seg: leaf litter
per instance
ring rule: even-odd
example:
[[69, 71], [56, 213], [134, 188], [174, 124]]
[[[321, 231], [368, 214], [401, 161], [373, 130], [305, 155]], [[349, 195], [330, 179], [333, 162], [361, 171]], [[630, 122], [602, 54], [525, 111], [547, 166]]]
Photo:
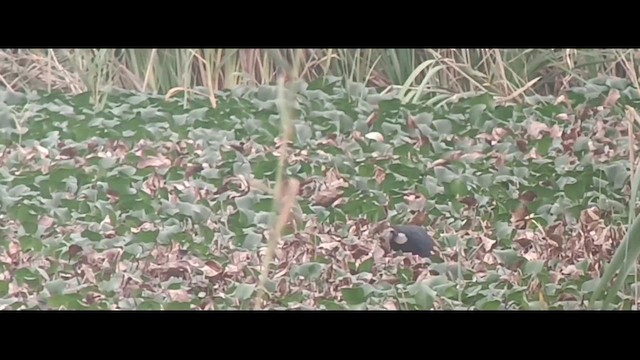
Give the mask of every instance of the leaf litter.
[[[476, 98], [462, 100], [445, 110], [422, 107], [406, 118], [392, 99], [378, 103], [374, 115], [338, 87], [326, 90], [330, 100], [323, 106], [339, 110], [335, 113], [311, 112], [304, 121], [311, 130], [305, 143], [279, 141], [277, 113], [252, 104], [251, 90], [246, 93], [242, 118], [226, 116], [238, 103], [229, 95], [219, 96], [217, 109], [190, 115], [190, 131], [160, 116], [134, 122], [136, 108], [121, 109], [120, 118], [109, 118], [106, 112], [99, 115], [135, 135], [123, 140], [103, 122], [89, 125], [86, 114], [64, 120], [64, 114], [52, 114], [50, 121], [33, 122], [22, 143], [4, 142], [0, 158], [4, 178], [0, 183], [0, 192], [6, 195], [0, 216], [2, 281], [8, 281], [12, 308], [50, 308], [47, 298], [60, 280], [67, 284], [57, 298], [65, 308], [112, 309], [153, 303], [164, 309], [180, 303], [192, 309], [252, 308], [261, 273], [269, 231], [276, 159], [286, 154], [286, 175], [299, 182], [265, 284], [265, 309], [473, 309], [485, 307], [488, 292], [496, 282], [506, 285], [500, 308], [531, 308], [542, 302], [546, 308], [581, 308], [581, 296], [565, 291], [599, 277], [626, 232], [616, 219], [625, 213], [614, 205], [625, 201], [629, 185], [625, 179], [628, 127], [615, 112], [617, 104], [627, 100], [623, 92], [602, 94], [602, 104], [586, 105], [579, 87], [554, 103], [539, 103], [523, 111], [509, 104], [479, 115], [496, 126], [475, 127], [463, 121], [448, 120], [455, 133], [442, 135], [433, 124], [424, 126], [420, 113], [438, 121], [469, 110]], [[378, 236], [388, 222], [407, 222], [428, 226], [438, 244], [434, 259], [428, 260], [406, 254], [392, 254]], [[456, 179], [466, 182], [469, 194], [456, 199], [448, 195]], [[148, 99], [159, 108], [167, 108], [182, 100]], [[151, 136], [150, 127], [167, 123], [166, 133]], [[61, 140], [49, 143], [41, 141], [55, 131]], [[80, 107], [72, 97], [58, 96], [71, 107]], [[107, 104], [113, 108], [126, 101], [126, 95]], [[524, 296], [518, 301], [508, 299], [524, 287]], [[312, 109], [319, 104], [303, 99], [301, 106]], [[396, 173], [399, 165], [421, 170]], [[29, 104], [36, 114], [47, 105]], [[246, 247], [255, 238], [259, 245], [256, 250]], [[446, 169], [457, 177], [449, 178], [437, 168]], [[173, 108], [174, 116], [191, 109]], [[187, 106], [208, 106], [200, 100]], [[358, 131], [342, 126], [346, 120]], [[512, 114], [499, 119], [498, 111]], [[345, 99], [356, 107], [344, 107]], [[563, 176], [572, 179], [561, 186]], [[21, 183], [28, 191], [16, 191]], [[570, 198], [574, 192], [585, 198]]]

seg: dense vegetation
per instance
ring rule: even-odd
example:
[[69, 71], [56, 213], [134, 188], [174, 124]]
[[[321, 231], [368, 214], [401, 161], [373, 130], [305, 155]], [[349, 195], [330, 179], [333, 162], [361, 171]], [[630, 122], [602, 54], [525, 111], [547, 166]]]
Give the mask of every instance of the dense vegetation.
[[[321, 70], [339, 75], [289, 79], [284, 87], [272, 84], [197, 87], [192, 82], [181, 88], [149, 66], [139, 87], [140, 67], [99, 67], [100, 56], [131, 62], [134, 51], [124, 54], [95, 51], [90, 69], [69, 70], [70, 54], [82, 58], [83, 52], [44, 51], [59, 67], [50, 73], [68, 78], [65, 86], [45, 86], [40, 75], [29, 77], [14, 69], [0, 94], [0, 309], [487, 309], [580, 309], [590, 307], [633, 309], [638, 304], [637, 247], [635, 215], [638, 115], [634, 109], [640, 102], [637, 81], [604, 75], [534, 93], [529, 70], [508, 85], [481, 85], [492, 74], [485, 73], [443, 86], [452, 63], [427, 61], [419, 76], [396, 60], [398, 80], [373, 65], [368, 70], [389, 84], [351, 77], [329, 66]], [[439, 243], [433, 260], [387, 253], [376, 236], [380, 222], [425, 224]], [[40, 52], [2, 52], [20, 70]], [[223, 76], [234, 72], [202, 65], [188, 81], [210, 71]], [[428, 87], [433, 78], [423, 73], [445, 64], [432, 74], [445, 74], [437, 87]], [[633, 58], [612, 50], [613, 58], [633, 69]], [[299, 60], [304, 70], [323, 63], [320, 57], [316, 62]], [[618, 276], [614, 287], [609, 283], [618, 268], [630, 275]], [[510, 54], [490, 50], [486, 59]], [[169, 94], [156, 95], [141, 91], [150, 88]], [[410, 85], [382, 87], [410, 79]], [[130, 72], [129, 87], [121, 75]], [[607, 303], [600, 301], [606, 289]]]
[[0, 49], [0, 82], [14, 91], [40, 89], [77, 94], [90, 91], [99, 95], [115, 87], [139, 91], [149, 91], [164, 94], [202, 86], [211, 92], [240, 86], [252, 86], [275, 83], [278, 75], [285, 73], [309, 82], [325, 76], [336, 76], [370, 86], [399, 90], [407, 101], [421, 101], [421, 93], [437, 93], [444, 99], [463, 93], [481, 91], [500, 97], [509, 97], [523, 93], [528, 94], [555, 95], [571, 86], [584, 86], [587, 81], [602, 75], [622, 77], [637, 81], [636, 72], [639, 52], [633, 49], [336, 49], [36, 49], [6, 50]]

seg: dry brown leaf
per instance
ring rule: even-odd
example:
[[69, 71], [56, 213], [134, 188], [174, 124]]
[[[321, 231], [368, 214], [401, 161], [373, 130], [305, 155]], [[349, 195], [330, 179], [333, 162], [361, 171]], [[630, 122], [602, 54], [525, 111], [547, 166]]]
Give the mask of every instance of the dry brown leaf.
[[568, 265], [562, 269], [562, 274], [568, 276], [573, 276], [578, 277], [584, 275], [584, 272], [576, 267], [575, 265], [571, 264], [569, 265]]
[[133, 228], [132, 227], [130, 231], [134, 234], [137, 234], [141, 232], [153, 231], [154, 230], [157, 228], [155, 224], [150, 222], [144, 222], [144, 223], [137, 227]]
[[165, 168], [171, 166], [171, 160], [161, 155], [159, 156], [152, 156], [143, 158], [138, 162], [137, 167], [141, 169], [149, 167], [160, 168]]
[[430, 165], [430, 168], [434, 168], [439, 166], [443, 166], [443, 167], [451, 163], [449, 162], [451, 161], [444, 159], [439, 159], [435, 161]]
[[119, 260], [124, 251], [123, 249], [119, 249], [115, 248], [117, 249], [110, 249], [103, 252], [103, 254], [105, 258], [108, 262], [113, 264]]
[[390, 252], [390, 247], [389, 249], [387, 244], [385, 249], [385, 245], [384, 241], [379, 244], [378, 244], [374, 247], [372, 255], [375, 262], [379, 262], [385, 255], [388, 252]]
[[243, 175], [236, 176], [238, 177], [233, 176], [228, 178], [224, 181], [222, 186], [217, 190], [215, 194], [218, 195], [228, 192], [229, 194], [229, 199], [232, 199], [240, 197], [245, 196], [249, 193], [250, 189], [249, 182]]
[[384, 303], [383, 307], [387, 310], [395, 311], [399, 309], [398, 308], [395, 301], [389, 300]]
[[509, 131], [503, 128], [494, 128], [496, 129], [492, 130], [492, 136], [494, 141], [497, 142], [498, 142], [504, 139], [509, 133]]
[[98, 303], [98, 302], [107, 299], [105, 298], [107, 297], [102, 294], [95, 292], [89, 292], [85, 297], [85, 301], [90, 305]]
[[540, 139], [542, 133], [550, 133], [550, 128], [544, 123], [538, 121], [532, 120], [529, 124], [527, 128], [527, 132], [529, 136], [533, 137], [535, 139]]
[[44, 215], [39, 219], [38, 224], [44, 228], [46, 229], [54, 225], [55, 219], [51, 217]]
[[475, 197], [471, 196], [468, 196], [461, 199], [460, 198], [460, 202], [466, 205], [471, 208], [477, 206], [478, 204], [478, 202]]
[[524, 253], [523, 256], [528, 261], [534, 261], [540, 259], [540, 255], [536, 252], [532, 250], [531, 250]]
[[177, 290], [168, 290], [168, 293], [171, 300], [175, 302], [190, 302], [191, 300], [191, 296], [188, 292], [184, 290], [179, 289]]
[[381, 133], [377, 132], [370, 132], [365, 135], [365, 138], [372, 140], [374, 140], [380, 142], [384, 142], [384, 137]]
[[493, 251], [492, 250], [493, 248], [497, 242], [497, 240], [494, 240], [484, 236], [481, 236], [481, 239], [484, 251], [487, 252]]
[[363, 258], [362, 260], [363, 261], [370, 257], [368, 256], [371, 252], [371, 249], [367, 247], [362, 244], [357, 244], [350, 247], [351, 255], [353, 259], [357, 261]]
[[404, 199], [407, 204], [409, 209], [415, 211], [421, 211], [425, 209], [427, 199], [420, 193], [415, 192], [411, 192], [404, 196]]
[[541, 159], [542, 157], [537, 151], [537, 150], [534, 146], [525, 157], [525, 159]]
[[506, 163], [506, 157], [504, 154], [500, 153], [493, 153], [493, 157], [495, 158], [495, 162], [494, 163], [495, 167], [500, 168], [501, 168], [505, 167]]
[[513, 224], [515, 228], [519, 229], [523, 229], [527, 227], [527, 217], [529, 214], [529, 212], [527, 208], [523, 206], [521, 206], [512, 213], [512, 215], [511, 219]]
[[428, 221], [428, 215], [426, 211], [417, 211], [412, 217], [409, 222], [409, 224], [418, 225], [427, 225]]
[[378, 112], [372, 112], [367, 119], [367, 126], [370, 127], [377, 121], [379, 117]]
[[497, 263], [497, 260], [495, 256], [491, 253], [487, 253], [483, 256], [482, 260], [485, 264], [492, 265], [493, 265]]
[[113, 204], [118, 202], [120, 198], [119, 193], [112, 189], [109, 189], [106, 191], [109, 202]]
[[384, 181], [386, 177], [386, 171], [380, 167], [376, 166], [375, 168], [375, 172], [374, 177], [376, 181], [378, 184], [382, 184]]
[[[320, 243], [317, 247], [319, 249], [323, 249], [332, 250], [340, 246], [342, 244], [338, 241], [334, 241], [328, 240]], [[328, 235], [318, 235], [321, 240], [325, 237], [328, 237]]]
[[523, 193], [522, 193], [519, 198], [521, 202], [525, 205], [527, 205], [536, 199], [537, 199], [537, 195], [535, 192], [531, 191], [527, 191]]
[[59, 154], [59, 158], [64, 159], [74, 158], [78, 155], [78, 151], [75, 147], [71, 146], [68, 146], [61, 149]]
[[342, 195], [342, 191], [336, 188], [331, 188], [329, 189], [323, 190], [316, 192], [313, 198], [313, 203], [320, 206], [329, 207], [333, 205]]
[[72, 258], [76, 256], [78, 254], [82, 252], [82, 248], [79, 246], [75, 244], [71, 244], [68, 249], [69, 257]]
[[609, 93], [607, 97], [604, 101], [603, 106], [606, 108], [610, 108], [614, 107], [617, 102], [620, 98], [621, 96], [618, 90], [614, 88], [612, 88]]
[[483, 159], [487, 156], [484, 153], [476, 151], [477, 152], [466, 153], [462, 155], [461, 155], [460, 159], [462, 160], [469, 161], [476, 161], [480, 159]]
[[562, 138], [563, 132], [563, 130], [556, 124], [557, 125], [553, 125], [550, 130], [550, 136], [553, 138], [557, 139]]
[[185, 172], [185, 178], [189, 179], [193, 177], [196, 174], [201, 173], [204, 168], [202, 164], [189, 164], [186, 169]]
[[88, 282], [92, 284], [97, 284], [96, 278], [93, 269], [88, 265], [83, 264], [80, 269], [80, 273], [83, 277], [82, 281], [84, 282]]
[[410, 115], [409, 115], [407, 119], [407, 124], [408, 128], [413, 130], [418, 129], [418, 127], [417, 122], [416, 122], [414, 117]]
[[289, 159], [291, 154], [290, 154], [292, 143], [293, 142], [289, 141], [285, 142], [279, 139], [277, 139], [275, 149], [272, 150], [272, 154], [277, 157], [279, 158], [284, 156], [287, 160]]
[[288, 280], [285, 278], [280, 278], [277, 283], [277, 289], [278, 293], [281, 298], [284, 297], [290, 293], [290, 286]]
[[9, 248], [7, 253], [11, 260], [11, 262], [15, 264], [19, 262], [19, 260], [21, 252], [21, 246], [19, 242], [17, 241], [11, 241], [9, 245]]

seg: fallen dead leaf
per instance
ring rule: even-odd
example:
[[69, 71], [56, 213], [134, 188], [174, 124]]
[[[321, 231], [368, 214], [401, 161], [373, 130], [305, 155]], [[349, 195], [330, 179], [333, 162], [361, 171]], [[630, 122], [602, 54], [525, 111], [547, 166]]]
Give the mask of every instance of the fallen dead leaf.
[[46, 229], [54, 225], [55, 219], [51, 217], [44, 215], [39, 219], [38, 224], [44, 228]]
[[621, 96], [618, 90], [614, 88], [612, 88], [609, 93], [603, 104], [604, 108], [610, 108], [614, 107], [617, 102], [620, 98]]
[[172, 301], [179, 302], [189, 302], [191, 301], [191, 297], [189, 293], [188, 292], [184, 290], [179, 289], [177, 290], [168, 290], [169, 297], [170, 297]]
[[443, 167], [451, 163], [449, 162], [451, 161], [444, 159], [439, 159], [435, 161], [430, 165], [430, 168], [434, 168], [439, 166], [443, 166]]
[[376, 166], [375, 171], [374, 177], [376, 181], [378, 184], [382, 184], [384, 181], [386, 177], [386, 171], [380, 167]]
[[537, 199], [537, 195], [535, 192], [531, 191], [527, 191], [523, 193], [522, 193], [519, 198], [523, 205], [527, 205], [536, 199]]
[[412, 217], [409, 222], [409, 224], [418, 225], [427, 225], [428, 221], [428, 215], [426, 211], [417, 211]]
[[476, 151], [476, 152], [467, 153], [463, 154], [460, 158], [461, 160], [470, 161], [476, 161], [480, 159], [483, 159], [487, 156], [484, 153]]
[[79, 246], [75, 244], [73, 244], [69, 246], [68, 251], [69, 257], [72, 258], [74, 257], [81, 252], [82, 252], [82, 248]]
[[152, 156], [145, 158], [143, 158], [138, 162], [137, 167], [141, 169], [144, 168], [150, 167], [159, 168], [163, 168], [170, 167], [171, 165], [171, 160], [161, 155], [159, 156]]
[[80, 268], [80, 273], [83, 277], [82, 281], [85, 282], [87, 281], [92, 284], [96, 284], [97, 283], [94, 271], [93, 270], [90, 265], [83, 264]]
[[20, 259], [21, 250], [21, 246], [19, 242], [17, 241], [11, 241], [9, 245], [9, 248], [7, 253], [12, 263], [15, 264], [19, 263]]
[[493, 141], [496, 142], [498, 142], [504, 139], [509, 133], [509, 131], [503, 128], [495, 128], [492, 132]]
[[464, 204], [470, 208], [474, 207], [478, 205], [478, 202], [475, 197], [471, 196], [467, 196], [459, 200], [460, 202], [460, 203]]
[[379, 117], [378, 112], [372, 112], [367, 119], [367, 126], [371, 127], [378, 119]]
[[339, 200], [343, 193], [337, 189], [327, 189], [319, 191], [314, 195], [313, 199], [313, 203], [324, 207], [328, 207], [335, 206], [336, 201]]
[[497, 241], [484, 236], [481, 236], [482, 245], [485, 252], [490, 252], [493, 248]]
[[409, 209], [415, 211], [420, 211], [425, 209], [427, 199], [421, 194], [416, 192], [411, 192], [404, 196], [404, 199], [407, 204]]
[[500, 153], [493, 153], [493, 157], [495, 158], [495, 162], [494, 163], [495, 167], [500, 168], [501, 168], [505, 167], [506, 163], [506, 157], [504, 154]]
[[384, 303], [383, 307], [387, 310], [395, 311], [399, 309], [394, 301], [388, 301]]
[[563, 130], [556, 124], [551, 127], [550, 132], [551, 137], [557, 139], [562, 138], [563, 132]]
[[105, 298], [107, 297], [102, 294], [95, 292], [89, 292], [85, 297], [85, 301], [90, 305], [98, 303], [98, 302], [107, 299]]
[[384, 137], [381, 133], [377, 132], [370, 132], [365, 135], [365, 138], [372, 140], [374, 140], [380, 142], [384, 142]]
[[532, 120], [529, 124], [527, 128], [527, 131], [528, 135], [535, 139], [540, 139], [542, 133], [550, 133], [550, 129], [549, 126], [544, 123], [534, 120]]

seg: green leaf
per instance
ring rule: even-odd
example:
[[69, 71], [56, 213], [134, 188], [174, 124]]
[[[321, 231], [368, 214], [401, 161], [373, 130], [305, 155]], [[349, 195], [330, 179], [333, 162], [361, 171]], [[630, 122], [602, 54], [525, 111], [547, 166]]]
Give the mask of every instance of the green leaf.
[[64, 280], [60, 279], [56, 279], [48, 282], [45, 284], [45, 288], [49, 291], [50, 294], [54, 295], [58, 295], [63, 293], [66, 288], [66, 283]]
[[469, 189], [467, 186], [466, 182], [460, 179], [458, 179], [453, 181], [449, 184], [449, 188], [452, 195], [461, 196], [467, 195], [469, 193]]
[[442, 119], [438, 119], [440, 120], [434, 120], [433, 123], [434, 126], [436, 131], [441, 134], [449, 134], [451, 133], [453, 129], [452, 124], [450, 120]]
[[420, 283], [415, 283], [411, 285], [407, 288], [409, 292], [414, 298], [418, 306], [423, 310], [430, 310], [433, 306], [433, 304], [438, 294], [429, 286], [424, 282]]
[[0, 281], [0, 297], [3, 297], [8, 295], [9, 290], [9, 286], [10, 282], [5, 280], [1, 280], [3, 281]]
[[629, 172], [624, 165], [618, 162], [608, 166], [604, 168], [606, 175], [609, 181], [613, 182], [614, 190], [617, 190], [622, 188], [626, 182], [626, 181], [629, 176]]
[[341, 293], [343, 298], [349, 305], [353, 305], [365, 303], [367, 299], [365, 295], [364, 289], [360, 287], [354, 287], [350, 288], [345, 288], [341, 289]]
[[320, 278], [325, 268], [325, 265], [320, 263], [313, 262], [311, 263], [307, 263], [299, 265], [294, 265], [291, 271], [291, 275], [294, 279], [299, 276], [300, 276], [308, 280], [314, 281]]
[[526, 260], [522, 257], [518, 255], [517, 251], [510, 249], [504, 250], [494, 250], [494, 253], [500, 261], [508, 267], [518, 266], [518, 265]]
[[327, 310], [345, 310], [345, 307], [335, 301], [323, 300], [319, 302], [319, 306]]
[[544, 268], [545, 262], [546, 261], [540, 260], [534, 260], [526, 263], [524, 268], [524, 272], [527, 276], [528, 275], [536, 276], [541, 273]]
[[80, 310], [88, 308], [83, 303], [81, 295], [77, 294], [56, 294], [49, 297], [46, 301], [48, 306], [55, 310], [61, 309], [72, 310]]
[[113, 274], [110, 279], [106, 281], [102, 281], [98, 286], [99, 286], [100, 291], [107, 293], [116, 292], [114, 291], [118, 290], [123, 283], [123, 275], [121, 274]]
[[171, 302], [165, 305], [166, 310], [173, 311], [180, 311], [191, 310], [191, 304], [187, 302]]
[[156, 311], [158, 310], [162, 310], [162, 308], [161, 304], [153, 300], [146, 300], [142, 302], [141, 302], [139, 306], [138, 305], [137, 310], [152, 310]]
[[496, 232], [497, 237], [501, 240], [511, 239], [513, 235], [513, 231], [516, 230], [511, 225], [505, 222], [499, 222], [495, 224]]
[[135, 240], [136, 242], [145, 243], [155, 243], [157, 240], [159, 232], [159, 230], [155, 230], [151, 231], [142, 231], [135, 235]]
[[243, 301], [247, 300], [251, 298], [255, 290], [256, 285], [254, 284], [238, 284], [235, 291], [234, 290], [234, 295], [238, 300]]

